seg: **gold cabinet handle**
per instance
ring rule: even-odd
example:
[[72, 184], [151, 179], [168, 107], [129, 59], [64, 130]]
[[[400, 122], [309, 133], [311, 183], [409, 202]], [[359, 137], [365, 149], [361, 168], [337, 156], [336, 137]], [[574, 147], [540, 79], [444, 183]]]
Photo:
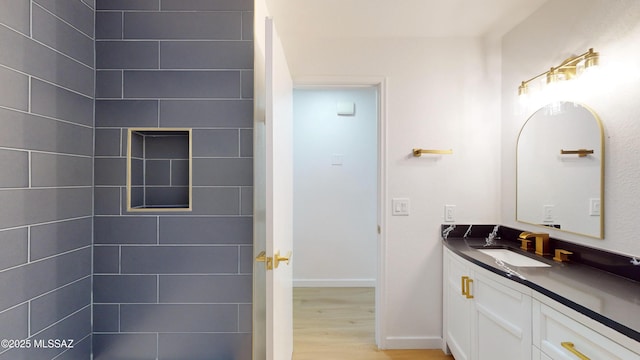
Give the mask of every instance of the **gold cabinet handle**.
[[473, 283], [473, 280], [467, 276], [463, 276], [461, 277], [461, 281], [462, 295], [463, 295], [468, 299], [472, 299], [473, 297], [470, 292], [470, 283]]
[[273, 262], [271, 257], [267, 257], [265, 251], [261, 251], [256, 258], [256, 262], [264, 262], [267, 270], [272, 270], [273, 268]]
[[466, 290], [466, 279], [470, 278], [467, 276], [462, 276], [461, 279], [461, 294], [466, 296], [467, 295]]
[[470, 292], [470, 284], [473, 283], [473, 279], [469, 278], [467, 280], [467, 291], [466, 298], [469, 299], [473, 299], [474, 297]]
[[582, 360], [590, 360], [590, 358], [586, 356], [579, 351], [575, 349], [575, 345], [571, 342], [561, 342], [561, 346], [568, 350], [569, 351], [577, 357]]
[[273, 260], [274, 264], [274, 268], [278, 268], [280, 262], [284, 262], [287, 265], [289, 265], [292, 253], [291, 251], [288, 252], [286, 256], [281, 256], [278, 250], [274, 255], [274, 259]]

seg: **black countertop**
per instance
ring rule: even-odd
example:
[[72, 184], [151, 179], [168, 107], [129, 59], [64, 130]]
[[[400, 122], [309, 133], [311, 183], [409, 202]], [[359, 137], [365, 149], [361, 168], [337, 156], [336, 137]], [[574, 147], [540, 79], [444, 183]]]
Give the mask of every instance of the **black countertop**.
[[[499, 239], [494, 242], [493, 247], [507, 247], [517, 252], [548, 264], [551, 267], [518, 267], [507, 264], [497, 264], [494, 258], [479, 251], [486, 243], [485, 237], [464, 237], [456, 231], [443, 238], [443, 244], [454, 253], [479, 266], [501, 276], [522, 284], [563, 304], [635, 340], [640, 342], [640, 282], [577, 262], [560, 263], [553, 260], [550, 256], [544, 257], [519, 249], [519, 243], [516, 239]], [[489, 234], [485, 227], [485, 234]]]

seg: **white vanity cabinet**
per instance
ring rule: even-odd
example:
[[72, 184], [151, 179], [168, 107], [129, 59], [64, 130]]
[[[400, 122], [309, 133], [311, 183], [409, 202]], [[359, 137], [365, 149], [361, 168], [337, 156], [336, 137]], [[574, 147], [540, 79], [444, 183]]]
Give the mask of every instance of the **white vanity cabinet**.
[[[621, 344], [626, 338], [618, 334], [569, 308], [550, 300], [544, 300], [546, 304], [537, 300], [533, 300], [533, 345], [551, 360], [640, 360], [640, 354], [635, 352], [640, 350], [638, 342], [632, 341], [627, 341], [628, 348]], [[619, 337], [621, 343], [602, 334], [609, 331], [612, 338]], [[637, 316], [637, 314], [629, 314], [629, 316]], [[635, 346], [634, 351], [629, 350]]]
[[456, 360], [496, 360], [531, 359], [532, 344], [531, 323], [531, 301], [530, 290], [526, 287], [502, 278], [461, 258], [445, 248], [444, 253], [445, 290], [444, 295], [444, 321], [445, 341]]

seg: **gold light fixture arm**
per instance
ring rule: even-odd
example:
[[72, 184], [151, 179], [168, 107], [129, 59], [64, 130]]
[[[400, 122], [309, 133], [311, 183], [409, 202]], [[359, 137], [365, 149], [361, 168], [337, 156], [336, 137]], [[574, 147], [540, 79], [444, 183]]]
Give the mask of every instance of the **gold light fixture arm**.
[[566, 59], [557, 66], [551, 68], [547, 71], [541, 73], [527, 80], [521, 82], [518, 88], [518, 94], [523, 95], [527, 93], [527, 88], [529, 83], [543, 76], [547, 76], [547, 83], [555, 81], [556, 77], [559, 75], [563, 75], [565, 79], [570, 79], [576, 76], [576, 69], [579, 62], [584, 60], [585, 64], [585, 69], [599, 64], [599, 53], [595, 52], [592, 47], [589, 50], [582, 54], [570, 57]]
[[425, 149], [415, 148], [412, 150], [413, 156], [418, 157], [419, 157], [423, 154], [453, 154], [453, 153], [452, 149], [446, 150], [431, 150]]

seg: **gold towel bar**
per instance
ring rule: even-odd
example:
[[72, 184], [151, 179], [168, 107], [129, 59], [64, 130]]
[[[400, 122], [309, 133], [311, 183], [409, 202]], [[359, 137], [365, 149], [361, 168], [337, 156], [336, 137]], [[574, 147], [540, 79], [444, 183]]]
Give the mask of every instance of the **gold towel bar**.
[[561, 149], [560, 153], [564, 155], [571, 154], [576, 154], [580, 157], [584, 157], [588, 155], [589, 154], [593, 154], [594, 152], [594, 150], [581, 149], [575, 150], [567, 150]]
[[413, 152], [413, 156], [418, 157], [419, 157], [423, 154], [453, 154], [453, 152], [451, 149], [447, 150], [431, 150], [416, 148], [415, 148], [411, 151]]

